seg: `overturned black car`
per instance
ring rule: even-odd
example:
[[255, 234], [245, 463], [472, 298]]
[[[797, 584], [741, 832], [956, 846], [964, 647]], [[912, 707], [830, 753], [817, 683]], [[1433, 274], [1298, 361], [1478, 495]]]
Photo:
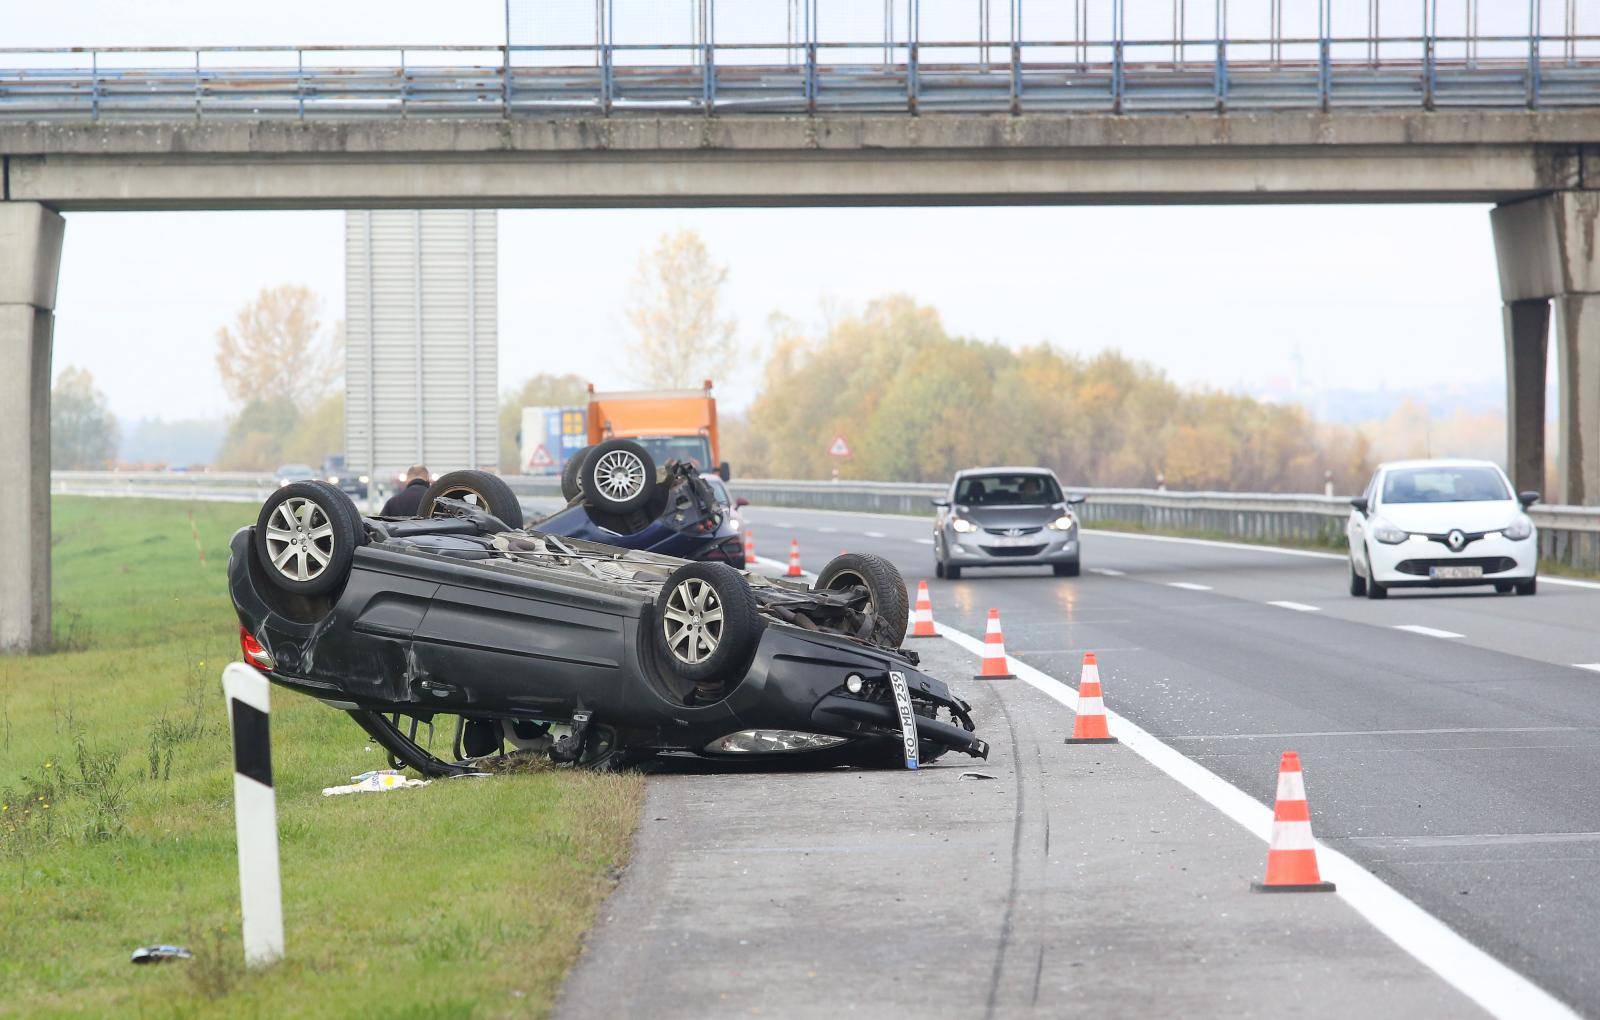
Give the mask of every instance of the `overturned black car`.
[[[692, 562], [514, 527], [490, 511], [515, 499], [500, 478], [481, 472], [455, 472], [438, 480], [418, 519], [363, 518], [344, 494], [324, 481], [301, 481], [279, 488], [262, 506], [257, 523], [233, 536], [228, 578], [246, 660], [275, 682], [348, 712], [390, 755], [392, 764], [436, 776], [472, 771], [509, 754], [545, 754], [556, 761], [609, 769], [671, 754], [733, 759], [776, 757], [825, 764], [916, 767], [952, 750], [986, 758], [989, 746], [975, 736], [969, 708], [940, 681], [918, 671], [915, 653], [900, 650], [908, 619], [906, 587], [893, 565], [877, 556], [845, 553], [828, 565], [813, 588], [740, 572], [724, 563]], [[449, 750], [433, 749], [437, 718], [454, 719], [439, 739]]]

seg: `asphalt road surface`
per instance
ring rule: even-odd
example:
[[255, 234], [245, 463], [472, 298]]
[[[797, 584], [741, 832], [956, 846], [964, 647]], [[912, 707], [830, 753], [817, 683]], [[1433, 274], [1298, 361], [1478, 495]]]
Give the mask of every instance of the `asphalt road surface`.
[[1059, 580], [1043, 569], [968, 570], [961, 581], [934, 580], [930, 520], [750, 507], [745, 511], [760, 556], [782, 558], [795, 537], [809, 571], [843, 549], [877, 552], [895, 561], [910, 584], [929, 580], [936, 620], [981, 635], [989, 607], [1001, 609], [1007, 651], [1048, 674], [1074, 681], [1083, 651], [1097, 652], [1108, 706], [1269, 806], [1281, 751], [1296, 749], [1304, 759], [1315, 832], [1477, 945], [1586, 1014], [1600, 1016], [1600, 664], [1600, 584], [1558, 584], [1546, 577], [1534, 598], [1467, 591], [1397, 592], [1381, 603], [1349, 597], [1342, 558], [1090, 532], [1084, 536], [1084, 576]]

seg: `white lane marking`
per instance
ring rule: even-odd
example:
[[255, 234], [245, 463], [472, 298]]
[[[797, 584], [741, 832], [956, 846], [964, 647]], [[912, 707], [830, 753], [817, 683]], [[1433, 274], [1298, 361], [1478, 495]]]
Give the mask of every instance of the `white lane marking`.
[[1412, 735], [1554, 732], [1582, 732], [1596, 730], [1600, 727], [1541, 726], [1537, 727], [1477, 727], [1390, 729], [1348, 731], [1315, 731], [1221, 734], [1175, 735], [1170, 739], [1181, 740], [1285, 739], [1290, 738]]
[[1600, 582], [1587, 581], [1575, 579], [1547, 576], [1539, 576], [1539, 582], [1545, 584], [1551, 584], [1600, 590]]
[[1185, 590], [1198, 591], [1209, 591], [1213, 589], [1209, 586], [1190, 582], [1168, 582], [1169, 586]]
[[820, 533], [830, 534], [837, 533], [839, 529], [827, 526], [818, 526], [815, 530]]
[[[1490, 1013], [1498, 1017], [1577, 1018], [1576, 1013], [1527, 979], [1468, 941], [1341, 852], [1319, 843], [1318, 858], [1324, 878], [1337, 883], [1337, 894], [1390, 939]], [[1273, 810], [1115, 712], [1106, 710], [1110, 730], [1131, 750], [1193, 792], [1268, 845], [1271, 841]], [[1010, 665], [1019, 678], [1076, 713], [1077, 690], [1013, 657]], [[936, 622], [938, 633], [973, 655], [981, 657], [984, 645], [981, 640]]]
[[933, 546], [935, 543], [933, 539], [923, 538], [913, 540], [918, 544], [930, 546]]
[[1096, 568], [1090, 567], [1089, 572], [1110, 577], [1116, 577], [1125, 576], [1125, 572], [1110, 568]]
[[1371, 837], [1349, 837], [1351, 842], [1378, 848], [1443, 848], [1463, 846], [1479, 846], [1545, 844], [1600, 841], [1600, 832], [1582, 831], [1576, 832], [1460, 834], [1431, 836]]
[[876, 531], [867, 531], [863, 533], [864, 537], [875, 539], [882, 539], [887, 537], [884, 533]]
[[[776, 576], [782, 577], [786, 574], [788, 567], [787, 562], [760, 556], [755, 556], [754, 562], [776, 570]], [[817, 576], [814, 572], [802, 570], [801, 579], [814, 582]]]
[[1321, 611], [1319, 607], [1302, 603], [1290, 601], [1270, 601], [1266, 604], [1281, 608], [1301, 612], [1314, 612]]
[[1600, 672], [1600, 663], [1580, 663], [1572, 665], [1576, 668]]
[[1394, 629], [1401, 630], [1426, 636], [1447, 639], [1463, 638], [1463, 634], [1421, 625], [1407, 624], [1405, 625], [1394, 625]]
[[779, 522], [770, 526], [786, 529], [790, 529], [794, 527], [793, 522], [783, 521]]

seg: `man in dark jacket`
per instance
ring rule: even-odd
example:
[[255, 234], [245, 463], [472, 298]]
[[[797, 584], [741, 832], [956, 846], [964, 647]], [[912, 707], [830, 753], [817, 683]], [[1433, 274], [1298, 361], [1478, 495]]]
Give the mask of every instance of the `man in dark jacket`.
[[382, 508], [382, 516], [391, 517], [416, 517], [422, 499], [431, 483], [431, 479], [427, 467], [420, 465], [415, 465], [406, 470], [404, 487], [389, 498]]

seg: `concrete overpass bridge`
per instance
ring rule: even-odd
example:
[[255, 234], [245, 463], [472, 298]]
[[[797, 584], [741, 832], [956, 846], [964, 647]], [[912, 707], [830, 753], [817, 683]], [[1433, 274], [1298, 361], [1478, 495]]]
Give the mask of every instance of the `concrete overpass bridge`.
[[1335, 36], [1320, 3], [1315, 35], [1229, 39], [1224, 21], [1206, 38], [1136, 39], [1115, 25], [1109, 38], [1024, 39], [1019, 24], [977, 40], [926, 39], [914, 19], [891, 39], [832, 43], [803, 3], [805, 30], [774, 41], [723, 43], [709, 24], [691, 45], [622, 46], [603, 22], [592, 44], [408, 50], [386, 63], [343, 49], [0, 51], [0, 460], [16, 483], [0, 492], [0, 649], [43, 647], [49, 639], [49, 401], [52, 322], [65, 216], [81, 210], [334, 208], [1490, 202], [1505, 311], [1510, 466], [1520, 488], [1544, 488], [1544, 383], [1552, 321], [1560, 379], [1560, 502], [1600, 503], [1600, 35], [1543, 32], [1533, 15], [1522, 38], [1448, 34], [1425, 22], [1422, 34]]

